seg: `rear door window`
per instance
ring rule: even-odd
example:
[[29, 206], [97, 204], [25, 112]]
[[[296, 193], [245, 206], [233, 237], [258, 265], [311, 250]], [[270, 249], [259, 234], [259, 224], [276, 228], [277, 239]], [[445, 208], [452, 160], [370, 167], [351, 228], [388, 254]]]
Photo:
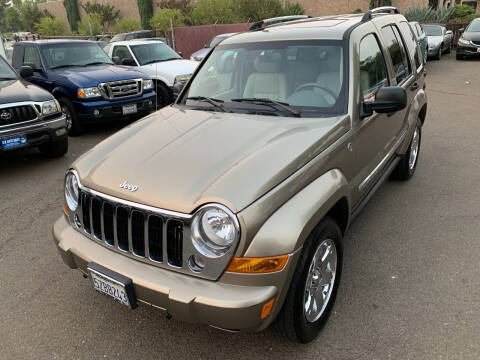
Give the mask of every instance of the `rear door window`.
[[420, 50], [418, 44], [418, 43], [410, 25], [406, 22], [401, 22], [400, 27], [403, 39], [404, 39], [409, 53], [414, 55], [415, 67], [416, 68], [418, 69], [422, 64], [420, 54]]
[[363, 38], [360, 44], [360, 83], [362, 95], [364, 101], [374, 101], [376, 92], [382, 87], [388, 85], [387, 69], [385, 59], [378, 42], [377, 38], [372, 33]]
[[382, 28], [382, 34], [386, 45], [388, 50], [389, 55], [392, 61], [395, 76], [398, 85], [407, 79], [410, 73], [408, 57], [404, 46], [399, 33], [397, 27], [393, 25], [389, 25]]

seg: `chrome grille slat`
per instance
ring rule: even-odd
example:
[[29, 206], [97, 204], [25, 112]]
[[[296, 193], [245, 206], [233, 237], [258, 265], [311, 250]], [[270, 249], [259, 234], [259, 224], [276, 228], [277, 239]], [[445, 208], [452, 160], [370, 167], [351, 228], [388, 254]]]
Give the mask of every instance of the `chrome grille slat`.
[[110, 82], [100, 84], [99, 88], [101, 92], [104, 97], [111, 100], [114, 99], [125, 98], [137, 96], [141, 95], [143, 92], [143, 79], [129, 79], [131, 80], [126, 80]]
[[[37, 113], [32, 105], [19, 105], [21, 106], [6, 107], [0, 108], [0, 126], [1, 127], [11, 126], [12, 124], [16, 124], [20, 123], [33, 121], [38, 119]], [[1, 115], [4, 113], [9, 114], [9, 118], [3, 117]]]

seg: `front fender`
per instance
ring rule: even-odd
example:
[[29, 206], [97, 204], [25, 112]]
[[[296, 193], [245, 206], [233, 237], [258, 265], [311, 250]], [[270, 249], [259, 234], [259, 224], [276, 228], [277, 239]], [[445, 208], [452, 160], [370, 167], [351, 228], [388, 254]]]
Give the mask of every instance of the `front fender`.
[[398, 154], [405, 154], [408, 150], [418, 118], [422, 109], [427, 103], [427, 96], [425, 91], [421, 88], [416, 94], [413, 100], [407, 117], [408, 127], [407, 134], [403, 142], [397, 151]]
[[304, 242], [313, 229], [337, 202], [345, 196], [348, 200], [349, 190], [348, 182], [342, 172], [338, 169], [332, 169], [318, 178], [303, 189], [284, 204], [269, 217], [256, 234], [245, 252], [244, 256], [249, 257], [262, 257], [273, 256], [292, 253], [299, 248], [302, 247]]
[[67, 92], [63, 87], [57, 86], [52, 91], [52, 93], [54, 96], [56, 98], [64, 96], [66, 97], [70, 97], [70, 96]]

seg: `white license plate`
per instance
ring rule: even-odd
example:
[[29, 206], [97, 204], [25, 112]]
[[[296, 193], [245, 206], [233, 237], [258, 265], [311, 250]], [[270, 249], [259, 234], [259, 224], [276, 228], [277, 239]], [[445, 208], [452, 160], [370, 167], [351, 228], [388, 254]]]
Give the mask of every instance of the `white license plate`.
[[477, 48], [477, 52], [480, 53], [480, 48]]
[[90, 273], [94, 289], [103, 294], [107, 295], [111, 297], [115, 300], [128, 307], [132, 307], [129, 300], [126, 289], [124, 284], [116, 280], [89, 268]]
[[122, 106], [122, 109], [123, 115], [127, 115], [137, 113], [137, 104], [132, 104], [128, 105]]

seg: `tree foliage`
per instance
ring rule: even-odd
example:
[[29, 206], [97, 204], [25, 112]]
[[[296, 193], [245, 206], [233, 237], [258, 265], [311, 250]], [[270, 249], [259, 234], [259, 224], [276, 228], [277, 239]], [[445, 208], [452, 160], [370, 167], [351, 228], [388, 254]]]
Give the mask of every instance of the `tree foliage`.
[[96, 2], [92, 2], [88, 1], [87, 3], [81, 4], [81, 6], [85, 12], [89, 15], [95, 14], [100, 16], [100, 22], [106, 31], [112, 23], [119, 19], [120, 14], [120, 10], [117, 10], [114, 5], [106, 5], [100, 4]]
[[142, 26], [145, 30], [150, 28], [150, 22], [149, 22], [153, 15], [153, 5], [152, 0], [137, 0], [137, 4], [139, 11]]
[[98, 14], [93, 13], [91, 14], [87, 14], [78, 24], [78, 33], [81, 35], [98, 35], [103, 33], [103, 28], [101, 20], [102, 20], [100, 15]]
[[370, 0], [370, 9], [371, 9], [384, 6], [392, 6], [392, 0]]
[[218, 24], [226, 24], [235, 23], [238, 18], [234, 11], [234, 4], [232, 0], [198, 0], [195, 6], [191, 12], [190, 20], [193, 25]]
[[178, 27], [184, 25], [185, 18], [181, 11], [177, 9], [159, 9], [154, 15], [150, 21], [150, 25], [153, 29], [157, 29], [165, 32], [169, 29], [171, 25], [171, 20], [174, 27]]
[[77, 25], [80, 20], [80, 17], [78, 4], [78, 0], [63, 0], [63, 4], [66, 10], [68, 22], [72, 31], [77, 31], [78, 27]]
[[42, 18], [36, 25], [36, 30], [38, 34], [50, 36], [58, 35], [62, 35], [66, 34], [67, 30], [67, 26], [63, 20], [56, 17], [52, 17], [46, 16]]
[[129, 18], [123, 18], [122, 20], [118, 21], [114, 27], [115, 32], [119, 33], [123, 33], [130, 32], [142, 29], [142, 26], [137, 20]]
[[454, 9], [453, 7], [447, 8], [439, 7], [441, 8], [435, 9], [431, 8], [427, 6], [421, 7], [412, 7], [407, 9], [403, 14], [407, 19], [409, 21], [417, 21], [421, 23], [447, 23], [450, 19], [452, 15]]
[[14, 7], [9, 7], [4, 10], [2, 21], [2, 30], [5, 32], [14, 32], [23, 30], [21, 25], [19, 21], [19, 17], [20, 17], [18, 10]]

